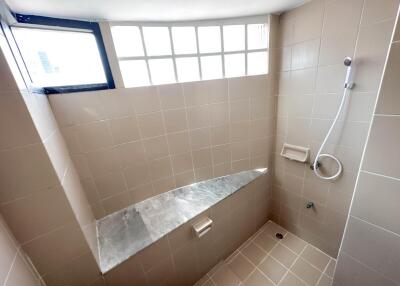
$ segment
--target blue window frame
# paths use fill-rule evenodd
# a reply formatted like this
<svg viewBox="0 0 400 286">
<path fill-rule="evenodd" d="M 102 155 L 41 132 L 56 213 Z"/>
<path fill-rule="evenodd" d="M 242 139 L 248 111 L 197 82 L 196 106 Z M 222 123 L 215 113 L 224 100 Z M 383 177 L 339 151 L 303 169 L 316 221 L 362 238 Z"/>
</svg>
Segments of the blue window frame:
<svg viewBox="0 0 400 286">
<path fill-rule="evenodd" d="M 98 22 L 91 22 L 65 19 L 61 19 L 41 16 L 30 15 L 14 14 L 14 16 L 18 24 L 16 25 L 12 25 L 12 28 L 34 28 L 49 29 L 57 31 L 72 31 L 77 32 L 82 31 L 89 32 L 94 35 L 102 65 L 104 72 L 105 81 L 101 83 L 87 84 L 62 85 L 50 86 L 41 86 L 45 94 L 62 93 L 66 93 L 82 91 L 86 91 L 106 89 L 114 89 L 115 86 L 105 48 L 105 47 Z M 23 55 L 16 39 L 15 34 L 13 34 L 13 39 L 17 45 L 20 54 Z M 42 64 L 46 58 L 45 54 L 38 53 L 38 56 L 41 58 Z M 45 71 L 50 67 L 42 66 Z M 25 66 L 29 72 L 29 68 L 25 62 Z"/>
</svg>

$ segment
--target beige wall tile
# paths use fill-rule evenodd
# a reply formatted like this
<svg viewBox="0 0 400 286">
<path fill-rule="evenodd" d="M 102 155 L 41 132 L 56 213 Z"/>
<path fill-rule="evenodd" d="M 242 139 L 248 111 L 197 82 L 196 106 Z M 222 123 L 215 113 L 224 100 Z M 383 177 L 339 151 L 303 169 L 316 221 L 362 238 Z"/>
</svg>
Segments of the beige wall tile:
<svg viewBox="0 0 400 286">
<path fill-rule="evenodd" d="M 115 144 L 120 144 L 129 142 L 134 141 L 140 139 L 140 135 L 139 130 L 136 119 L 135 117 L 128 117 L 126 118 L 114 119 L 109 122 L 111 134 L 112 134 L 113 142 Z"/>
<path fill-rule="evenodd" d="M 189 133 L 185 131 L 186 132 L 182 132 L 170 134 L 167 135 L 167 139 L 169 148 L 171 155 L 188 152 L 191 150 L 190 147 Z"/>
<path fill-rule="evenodd" d="M 382 285 L 395 286 L 396 284 L 392 281 L 386 278 L 377 272 L 366 266 L 357 261 L 351 257 L 343 253 L 341 253 L 338 260 L 342 261 L 338 265 L 334 279 L 334 284 L 345 285 L 350 282 L 352 285 Z"/>
<path fill-rule="evenodd" d="M 164 111 L 164 117 L 166 129 L 166 132 L 169 133 L 177 132 L 186 130 L 187 128 L 186 110 L 184 109 L 175 109 L 177 110 L 172 110 Z"/>
<path fill-rule="evenodd" d="M 136 114 L 143 114 L 147 113 L 156 112 L 160 110 L 160 100 L 157 91 L 156 87 L 142 87 L 140 88 L 136 88 L 128 89 L 129 95 L 131 97 L 133 106 L 135 110 Z"/>
<path fill-rule="evenodd" d="M 111 171 L 119 170 L 121 167 L 121 163 L 119 159 L 119 153 L 118 155 L 119 149 L 117 148 L 108 148 L 85 154 L 85 155 L 89 169 L 89 171 L 93 176 L 98 177 L 102 175 L 103 173 Z"/>
<path fill-rule="evenodd" d="M 18 253 L 13 264 L 9 274 L 7 280 L 4 285 L 7 286 L 16 286 L 21 285 L 34 286 L 40 286 L 41 284 L 39 278 L 35 276 L 35 275 L 28 264 L 20 253 Z"/>
<path fill-rule="evenodd" d="M 361 172 L 358 181 L 357 190 L 353 202 L 351 213 L 355 216 L 374 224 L 394 232 L 400 235 L 400 223 L 395 218 L 399 216 L 397 204 L 399 195 L 398 191 L 400 182 L 394 179 L 379 176 L 372 174 Z"/>
<path fill-rule="evenodd" d="M 300 43 L 292 46 L 292 53 L 291 68 L 292 70 L 310 68 L 316 66 L 318 61 L 319 45 L 319 39 L 313 40 Z"/>
<path fill-rule="evenodd" d="M 38 236 L 44 234 L 73 220 L 73 213 L 70 207 L 61 187 L 57 187 L 39 192 L 27 197 L 9 203 L 2 206 L 1 210 L 5 218 L 11 226 L 13 233 L 20 242 L 26 242 L 33 239 Z"/>
<path fill-rule="evenodd" d="M 209 127 L 211 123 L 210 116 L 210 107 L 207 105 L 203 105 L 205 106 L 200 106 L 188 108 L 187 114 L 188 116 L 188 125 L 190 129 L 195 129 L 200 128 Z"/>
<path fill-rule="evenodd" d="M 148 165 L 143 163 L 141 164 L 133 165 L 123 171 L 126 181 L 128 188 L 134 188 L 150 182 L 150 169 Z"/>
<path fill-rule="evenodd" d="M 29 113 L 22 99 L 16 91 L 4 94 L 2 94 L 0 101 L 1 106 L 0 119 L 0 130 L 3 132 L 0 140 L 0 149 L 4 149 L 32 144 L 39 142 L 40 138 L 29 115 Z M 10 124 L 11 121 L 14 124 Z"/>
<path fill-rule="evenodd" d="M 151 174 L 152 179 L 157 180 L 163 178 L 172 176 L 172 165 L 170 157 L 165 157 L 167 158 L 157 159 L 150 162 L 149 161 L 150 166 Z"/>
<path fill-rule="evenodd" d="M 4 202 L 29 195 L 30 194 L 55 185 L 57 183 L 58 179 L 44 147 L 42 144 L 35 144 L 22 148 L 0 151 L 0 187 L 2 191 L 0 195 L 1 201 Z"/>
<path fill-rule="evenodd" d="M 9 271 L 16 256 L 17 255 L 18 247 L 15 241 L 10 235 L 11 233 L 8 228 L 4 223 L 3 219 L 1 216 L 0 235 L 0 250 L 2 254 L 0 261 L 0 283 L 4 284 Z"/>
<path fill-rule="evenodd" d="M 317 0 L 306 4 L 298 8 L 295 12 L 295 17 L 293 33 L 293 42 L 296 43 L 316 38 L 320 36 L 322 28 L 323 15 L 324 11 L 324 1 Z"/>
<path fill-rule="evenodd" d="M 208 90 L 207 85 L 203 84 L 200 82 L 194 82 L 190 83 L 186 83 L 182 84 L 185 100 L 186 106 L 195 106 L 204 105 L 208 103 L 209 103 L 208 94 Z"/>
<path fill-rule="evenodd" d="M 144 162 L 146 159 L 146 154 L 143 145 L 141 141 L 135 141 L 137 142 L 133 142 L 121 145 L 117 147 L 116 147 L 119 157 L 120 163 L 122 168 L 127 167 L 132 164 L 134 164 L 140 162 Z"/>
<path fill-rule="evenodd" d="M 116 90 L 110 90 L 107 92 L 103 93 L 101 99 L 104 106 L 105 113 L 108 119 L 112 119 L 128 117 L 134 115 L 134 110 L 131 104 L 131 101 L 128 94 L 128 91 L 120 92 Z"/>
<path fill-rule="evenodd" d="M 205 149 L 203 149 L 195 151 L 192 152 L 193 158 L 193 162 L 195 169 L 208 166 L 212 164 L 211 149 L 207 148 Z"/>
<path fill-rule="evenodd" d="M 162 113 L 161 112 L 157 112 L 155 113 L 140 115 L 138 117 L 139 128 L 144 139 L 145 138 L 154 137 L 159 136 L 165 134 L 165 131 L 163 121 Z"/>
<path fill-rule="evenodd" d="M 349 255 L 361 263 L 371 268 L 380 272 L 384 276 L 398 283 L 400 279 L 400 275 L 396 266 L 392 261 L 396 261 L 399 256 L 399 245 L 400 241 L 399 237 L 383 229 L 379 228 L 355 218 L 349 217 L 348 226 L 344 237 L 342 251 Z M 342 263 L 339 259 L 339 265 Z"/>
<path fill-rule="evenodd" d="M 174 109 L 183 108 L 186 106 L 185 105 L 182 88 L 180 84 L 173 84 L 169 85 L 161 85 L 157 86 L 157 89 L 159 97 L 161 101 L 161 106 L 163 110 Z"/>
<path fill-rule="evenodd" d="M 193 170 L 193 160 L 191 154 L 192 153 L 184 153 L 182 154 L 173 156 L 172 159 L 172 165 L 174 173 L 177 174 L 185 172 L 191 170 Z"/>
<path fill-rule="evenodd" d="M 78 140 L 81 150 L 84 152 L 94 151 L 103 148 L 112 147 L 112 141 L 111 134 L 105 121 L 98 122 L 82 125 L 77 128 L 77 132 Z"/>
<path fill-rule="evenodd" d="M 126 186 L 124 176 L 124 174 L 130 174 L 131 170 L 140 165 L 135 165 L 135 167 L 132 167 L 125 170 L 124 173 L 120 171 L 116 172 L 110 172 L 104 173 L 100 176 L 94 178 L 95 183 L 100 197 L 102 199 L 109 197 L 122 192 L 126 191 Z M 127 182 L 129 187 L 130 180 L 128 176 Z"/>
<path fill-rule="evenodd" d="M 126 261 L 118 267 L 113 269 L 104 276 L 107 282 L 107 285 L 114 286 L 128 286 L 134 283 L 140 285 L 146 286 L 148 285 L 141 265 L 137 257 L 135 256 Z"/>
<path fill-rule="evenodd" d="M 400 174 L 397 163 L 400 158 L 400 153 L 396 150 L 400 142 L 400 135 L 397 128 L 400 126 L 400 117 L 390 117 L 376 116 L 371 127 L 371 131 L 368 142 L 362 167 L 364 170 L 399 178 Z"/>
<path fill-rule="evenodd" d="M 240 100 L 232 102 L 230 102 L 230 121 L 233 122 L 238 122 L 248 120 L 250 119 L 250 103 L 249 99 L 243 99 L 245 100 Z"/>
<path fill-rule="evenodd" d="M 396 17 L 399 4 L 399 0 L 387 0 L 383 3 L 372 0 L 366 0 L 365 3 L 362 20 L 362 25 L 369 25 L 390 19 L 394 19 Z"/>
<path fill-rule="evenodd" d="M 24 249 L 29 256 L 39 272 L 39 273 L 44 274 L 49 273 L 54 270 L 58 266 L 65 264 L 84 253 L 89 251 L 89 249 L 78 224 L 72 223 L 64 226 L 52 232 L 31 241 L 23 246 Z M 65 238 L 68 237 L 68 243 L 65 243 Z M 46 255 L 42 254 L 46 253 Z"/>
<path fill-rule="evenodd" d="M 143 142 L 147 157 L 150 159 L 155 159 L 167 156 L 168 154 L 168 147 L 167 140 L 166 136 L 159 136 L 161 137 L 157 137 L 145 140 Z"/>
<path fill-rule="evenodd" d="M 397 80 L 398 79 L 397 75 L 398 75 L 400 63 L 400 43 L 395 43 L 391 45 L 391 49 L 383 80 L 379 97 L 376 109 L 376 113 L 381 114 L 391 114 L 400 115 L 400 101 L 397 95 L 398 87 L 399 84 Z"/>
<path fill-rule="evenodd" d="M 104 207 L 106 214 L 110 214 L 117 211 L 125 208 L 132 204 L 131 196 L 126 192 L 124 193 L 117 194 L 111 197 L 102 200 L 102 204 Z"/>
</svg>

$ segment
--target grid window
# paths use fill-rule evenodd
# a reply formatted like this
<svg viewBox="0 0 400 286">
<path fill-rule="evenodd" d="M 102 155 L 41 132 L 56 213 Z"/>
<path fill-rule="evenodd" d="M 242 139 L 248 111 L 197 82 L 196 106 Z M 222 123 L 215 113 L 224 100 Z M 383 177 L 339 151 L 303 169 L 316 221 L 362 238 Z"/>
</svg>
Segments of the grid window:
<svg viewBox="0 0 400 286">
<path fill-rule="evenodd" d="M 267 49 L 268 47 L 268 28 L 266 24 L 250 24 L 248 25 L 247 26 L 248 48 L 249 50 L 260 49 Z"/>
<path fill-rule="evenodd" d="M 148 56 L 154 56 L 171 55 L 171 48 L 169 32 L 168 27 L 143 27 L 143 29 L 145 44 Z"/>
<path fill-rule="evenodd" d="M 261 20 L 251 19 L 252 23 L 246 23 L 245 19 L 229 20 L 196 23 L 163 24 L 139 26 L 112 26 L 111 29 L 125 87 L 164 84 L 178 82 L 184 82 L 246 76 L 248 75 L 268 74 L 268 24 Z"/>
<path fill-rule="evenodd" d="M 147 68 L 147 66 L 145 60 L 124 60 L 126 61 L 121 61 L 119 62 L 124 83 L 125 87 L 131 87 L 146 86 L 150 84 Z"/>
<path fill-rule="evenodd" d="M 224 51 L 228 52 L 231 51 L 241 51 L 245 50 L 245 26 L 243 25 L 229 25 L 223 27 L 224 43 Z"/>
<path fill-rule="evenodd" d="M 196 57 L 184 57 L 182 58 L 177 58 L 176 61 L 178 80 L 180 82 L 199 81 L 200 79 L 199 67 L 198 62 L 198 58 Z"/>
<path fill-rule="evenodd" d="M 268 73 L 268 53 L 266 52 L 256 52 L 252 53 L 248 53 L 248 75 L 257 75 L 264 74 Z"/>
<path fill-rule="evenodd" d="M 172 34 L 174 50 L 174 53 L 178 55 L 187 54 L 193 54 L 197 53 L 197 47 L 195 29 L 194 27 L 172 27 Z"/>
<path fill-rule="evenodd" d="M 218 26 L 210 26 L 206 27 L 199 27 L 198 29 L 199 45 L 200 53 L 214 53 L 221 52 L 221 42 L 220 27 Z"/>
<path fill-rule="evenodd" d="M 149 64 L 151 76 L 153 84 L 163 84 L 174 83 L 175 81 L 175 76 L 173 64 L 173 60 L 170 58 L 166 58 L 168 59 L 153 59 L 149 60 Z"/>
<path fill-rule="evenodd" d="M 219 54 L 215 56 L 205 56 L 201 57 L 201 61 L 202 77 L 205 80 L 222 78 L 223 77 L 222 68 L 222 58 Z"/>
<path fill-rule="evenodd" d="M 125 57 L 144 56 L 143 46 L 140 31 L 137 26 L 113 26 L 111 30 L 114 42 L 115 49 L 118 57 Z"/>
<path fill-rule="evenodd" d="M 235 77 L 244 76 L 245 74 L 245 56 L 244 52 L 239 54 L 233 54 L 225 55 L 225 60 L 224 58 L 225 66 L 225 76 L 228 77 Z"/>
</svg>

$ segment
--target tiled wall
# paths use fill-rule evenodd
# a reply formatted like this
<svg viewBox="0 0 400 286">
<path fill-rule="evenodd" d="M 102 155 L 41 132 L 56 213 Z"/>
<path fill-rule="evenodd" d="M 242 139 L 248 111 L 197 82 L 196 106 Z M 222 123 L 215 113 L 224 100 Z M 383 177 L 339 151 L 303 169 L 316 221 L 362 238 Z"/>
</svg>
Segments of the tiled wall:
<svg viewBox="0 0 400 286">
<path fill-rule="evenodd" d="M 180 186 L 231 173 L 254 168 L 269 166 L 273 140 L 275 103 L 270 90 L 271 86 L 269 76 L 257 76 L 148 87 L 55 95 L 50 96 L 50 101 L 89 200 L 98 218 L 123 208 L 133 203 Z"/>
<path fill-rule="evenodd" d="M 135 285 L 148 286 L 163 285 L 183 286 L 192 285 L 221 260 L 224 259 L 261 227 L 268 219 L 271 197 L 271 177 L 269 173 L 258 178 L 237 192 L 172 232 L 166 236 L 129 259 L 125 262 L 109 272 L 105 276 L 108 286 L 122 286 Z M 206 216 L 210 217 L 213 221 L 212 230 L 200 238 L 195 238 L 191 224 Z"/>
<path fill-rule="evenodd" d="M 363 285 L 383 285 L 388 286 L 400 285 L 399 261 L 400 257 L 400 169 L 398 164 L 400 159 L 400 102 L 399 93 L 400 85 L 399 81 L 400 67 L 400 44 L 399 23 L 391 48 L 368 140 L 362 163 L 342 245 L 341 246 L 334 284 L 338 286 Z"/>
<path fill-rule="evenodd" d="M 95 221 L 68 153 L 47 99 L 45 95 L 31 93 L 26 88 L 8 48 L 4 35 L 0 35 L 0 141 L 0 211 L 16 239 L 32 261 L 38 272 L 48 285 L 87 285 L 99 278 L 99 273 L 95 258 L 97 253 L 97 243 L 94 225 Z M 19 285 L 26 285 L 21 281 Z"/>
<path fill-rule="evenodd" d="M 335 257 L 340 244 L 363 150 L 374 106 L 399 2 L 398 0 L 314 0 L 307 4 L 283 14 L 280 18 L 280 40 L 272 58 L 278 58 L 279 71 L 278 75 L 279 85 L 275 155 L 274 206 L 273 211 L 275 220 L 291 231 Z M 346 70 L 343 61 L 345 56 L 354 56 L 354 79 L 356 86 L 351 92 L 342 116 L 324 151 L 338 157 L 343 164 L 343 176 L 335 182 L 322 181 L 313 174 L 308 165 L 300 164 L 286 160 L 279 156 L 283 142 L 311 148 L 312 161 L 334 117 L 341 99 Z M 323 160 L 325 172 L 333 172 L 334 165 Z M 314 201 L 315 209 L 305 209 L 307 201 Z"/>
<path fill-rule="evenodd" d="M 18 243 L 14 238 L 8 227 L 1 216 L 0 217 L 0 285 L 9 286 L 19 286 L 23 285 L 28 286 L 39 286 L 43 285 L 39 276 L 33 268 L 27 258 L 25 254 Z"/>
</svg>

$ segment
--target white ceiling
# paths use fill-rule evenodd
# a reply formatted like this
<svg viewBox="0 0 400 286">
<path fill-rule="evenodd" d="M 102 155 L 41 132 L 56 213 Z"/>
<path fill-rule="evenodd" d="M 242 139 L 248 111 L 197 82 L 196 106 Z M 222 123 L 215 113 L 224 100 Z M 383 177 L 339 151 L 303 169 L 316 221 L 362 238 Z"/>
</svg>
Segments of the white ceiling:
<svg viewBox="0 0 400 286">
<path fill-rule="evenodd" d="M 300 5 L 309 0 L 168 0 L 58 0 L 6 0 L 12 11 L 19 13 L 76 19 L 122 21 L 126 20 L 139 21 L 174 21 L 195 20 L 237 17 L 253 15 L 259 15 L 271 13 L 280 13 Z"/>
</svg>

